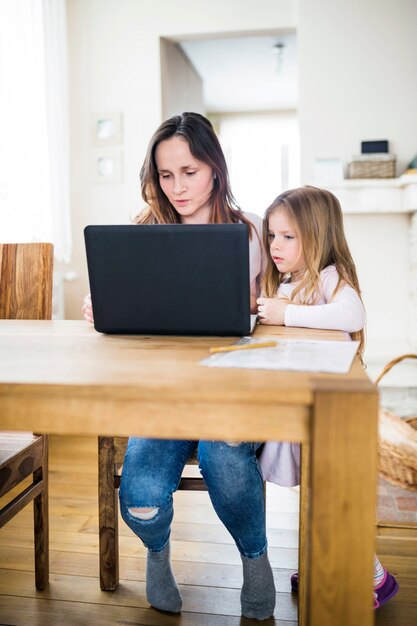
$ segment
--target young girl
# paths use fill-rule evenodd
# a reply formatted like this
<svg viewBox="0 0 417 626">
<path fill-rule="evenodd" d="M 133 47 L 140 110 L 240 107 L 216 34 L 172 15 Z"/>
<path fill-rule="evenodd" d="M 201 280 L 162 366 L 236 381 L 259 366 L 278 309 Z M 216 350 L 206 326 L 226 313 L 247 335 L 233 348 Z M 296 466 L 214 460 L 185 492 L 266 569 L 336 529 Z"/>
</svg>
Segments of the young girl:
<svg viewBox="0 0 417 626">
<path fill-rule="evenodd" d="M 268 560 L 265 524 L 263 482 L 256 455 L 258 445 L 253 442 L 230 444 L 226 442 L 202 441 L 153 440 L 131 437 L 129 441 L 121 477 L 120 504 L 122 517 L 148 549 L 146 591 L 148 600 L 153 607 L 165 611 L 180 612 L 182 599 L 170 566 L 170 528 L 173 515 L 173 492 L 177 489 L 184 465 L 193 452 L 197 449 L 200 468 L 215 510 L 234 539 L 243 562 L 242 612 L 245 617 L 262 620 L 272 616 L 275 605 L 275 589 L 272 571 Z M 261 220 L 254 215 L 244 214 L 238 209 L 230 189 L 225 158 L 210 122 L 197 113 L 183 113 L 164 122 L 153 136 L 140 174 L 142 196 L 148 207 L 134 220 L 139 224 L 167 224 L 246 223 L 250 228 L 250 281 L 252 313 L 257 311 L 256 299 L 259 295 L 262 263 L 261 225 Z M 91 298 L 87 295 L 83 309 L 86 320 L 93 322 Z"/>
<path fill-rule="evenodd" d="M 362 360 L 364 344 L 365 311 L 362 303 L 356 269 L 344 235 L 342 211 L 338 200 L 331 192 L 311 187 L 305 187 L 284 192 L 277 197 L 265 213 L 263 227 L 264 244 L 270 254 L 263 280 L 263 296 L 257 300 L 259 317 L 262 324 L 281 325 L 345 331 L 355 340 L 359 340 L 359 355 Z M 297 444 L 267 442 L 262 450 L 260 461 L 264 479 L 285 486 L 299 485 L 300 449 Z M 393 575 L 383 568 L 379 560 L 375 555 L 374 564 L 374 607 L 378 608 L 397 593 L 398 585 Z M 291 579 L 292 590 L 298 590 L 298 574 L 294 574 Z"/>
</svg>

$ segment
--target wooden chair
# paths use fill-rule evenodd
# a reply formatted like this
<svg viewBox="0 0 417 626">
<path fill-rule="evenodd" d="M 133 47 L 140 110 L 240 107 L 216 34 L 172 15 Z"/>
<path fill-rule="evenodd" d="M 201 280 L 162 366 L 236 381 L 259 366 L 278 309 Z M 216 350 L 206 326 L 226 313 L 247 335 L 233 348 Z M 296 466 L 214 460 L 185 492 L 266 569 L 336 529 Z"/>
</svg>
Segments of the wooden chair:
<svg viewBox="0 0 417 626">
<path fill-rule="evenodd" d="M 100 586 L 103 591 L 116 591 L 119 581 L 119 556 L 118 533 L 118 497 L 117 490 L 120 484 L 120 470 L 122 466 L 128 441 L 128 437 L 98 437 L 99 479 L 99 551 L 100 573 Z M 185 490 L 203 491 L 207 490 L 205 483 L 201 477 L 182 477 L 178 489 Z M 187 465 L 198 464 L 197 458 L 192 457 L 187 461 Z"/>
<path fill-rule="evenodd" d="M 48 513 L 48 435 L 36 435 L 29 433 L 0 432 L 0 498 L 11 492 L 25 479 L 32 476 L 32 483 L 12 497 L 12 500 L 0 508 L 0 529 L 25 506 L 32 501 L 34 506 L 35 581 L 36 588 L 42 590 L 49 581 L 49 536 Z M 0 244 L 0 319 L 27 319 L 42 320 L 51 319 L 52 297 L 53 246 L 46 242 L 33 244 Z"/>
</svg>

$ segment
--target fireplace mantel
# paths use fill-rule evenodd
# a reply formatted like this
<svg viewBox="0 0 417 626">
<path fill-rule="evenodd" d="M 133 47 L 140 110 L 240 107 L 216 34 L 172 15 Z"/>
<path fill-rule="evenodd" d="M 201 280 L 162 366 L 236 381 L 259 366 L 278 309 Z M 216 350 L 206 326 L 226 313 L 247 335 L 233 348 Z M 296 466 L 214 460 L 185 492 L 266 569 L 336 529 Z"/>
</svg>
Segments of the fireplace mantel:
<svg viewBox="0 0 417 626">
<path fill-rule="evenodd" d="M 417 209 L 417 174 L 415 175 L 404 175 L 398 178 L 390 179 L 353 179 L 345 180 L 339 184 L 327 187 L 337 196 L 341 203 L 344 213 L 350 214 L 360 213 L 366 214 L 381 213 L 415 213 Z"/>
</svg>

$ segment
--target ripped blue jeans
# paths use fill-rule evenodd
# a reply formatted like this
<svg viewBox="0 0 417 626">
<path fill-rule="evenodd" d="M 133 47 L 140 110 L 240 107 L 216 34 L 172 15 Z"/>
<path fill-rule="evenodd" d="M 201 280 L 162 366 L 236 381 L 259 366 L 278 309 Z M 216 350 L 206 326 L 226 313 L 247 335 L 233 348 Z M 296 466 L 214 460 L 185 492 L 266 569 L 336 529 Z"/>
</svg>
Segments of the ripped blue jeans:
<svg viewBox="0 0 417 626">
<path fill-rule="evenodd" d="M 256 454 L 259 444 L 244 442 L 239 444 L 211 441 L 189 441 L 130 438 L 124 462 L 119 493 L 121 514 L 125 522 L 151 551 L 161 551 L 168 542 L 173 514 L 173 492 L 177 490 L 183 469 L 188 459 L 197 449 L 200 469 L 216 513 L 232 536 L 240 553 L 247 558 L 255 558 L 263 554 L 267 547 L 265 520 L 263 481 Z M 149 513 L 138 517 L 137 508 L 150 509 Z"/>
</svg>

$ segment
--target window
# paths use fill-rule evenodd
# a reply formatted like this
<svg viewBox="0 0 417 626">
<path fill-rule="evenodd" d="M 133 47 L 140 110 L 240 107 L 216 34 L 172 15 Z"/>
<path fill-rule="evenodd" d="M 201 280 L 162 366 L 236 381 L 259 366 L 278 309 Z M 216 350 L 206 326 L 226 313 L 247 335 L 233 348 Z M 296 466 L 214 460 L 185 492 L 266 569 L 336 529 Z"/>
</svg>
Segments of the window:
<svg viewBox="0 0 417 626">
<path fill-rule="evenodd" d="M 299 186 L 300 182 L 298 125 L 295 111 L 245 115 L 215 116 L 215 122 L 228 165 L 232 191 L 238 203 L 243 210 L 252 212 L 262 216 L 275 197 L 284 190 Z"/>
<path fill-rule="evenodd" d="M 68 122 L 66 55 L 66 0 L 3 0 L 0 5 L 0 230 L 2 242 L 50 241 L 54 243 L 56 259 L 69 261 L 70 254 Z"/>
</svg>

